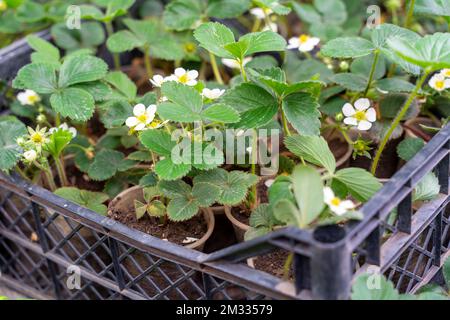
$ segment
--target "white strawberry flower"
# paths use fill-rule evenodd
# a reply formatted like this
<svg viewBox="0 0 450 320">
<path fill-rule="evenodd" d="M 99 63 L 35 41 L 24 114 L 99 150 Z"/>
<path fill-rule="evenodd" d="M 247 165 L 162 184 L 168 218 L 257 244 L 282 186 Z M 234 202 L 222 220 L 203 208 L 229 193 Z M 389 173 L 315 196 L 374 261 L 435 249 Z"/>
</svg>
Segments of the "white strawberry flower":
<svg viewBox="0 0 450 320">
<path fill-rule="evenodd" d="M 430 79 L 429 83 L 430 87 L 431 87 L 436 90 L 436 91 L 441 92 L 445 90 L 450 88 L 450 79 L 446 79 L 446 78 L 444 75 L 440 74 L 436 74 Z"/>
<path fill-rule="evenodd" d="M 198 71 L 194 70 L 186 70 L 183 68 L 178 68 L 174 70 L 174 75 L 173 75 L 167 79 L 169 81 L 174 80 L 178 82 L 189 86 L 193 86 L 197 85 L 197 79 L 199 75 Z"/>
<path fill-rule="evenodd" d="M 160 75 L 155 75 L 150 81 L 154 87 L 156 87 L 160 88 L 162 85 L 166 80 L 167 79 Z"/>
<path fill-rule="evenodd" d="M 320 42 L 320 39 L 316 37 L 312 37 L 308 35 L 304 34 L 303 34 L 298 37 L 294 37 L 289 40 L 289 44 L 286 49 L 297 49 L 302 52 L 309 52 L 313 50 Z"/>
<path fill-rule="evenodd" d="M 202 92 L 202 96 L 206 98 L 211 100 L 215 100 L 221 97 L 225 92 L 225 90 L 217 89 L 212 89 L 204 88 Z"/>
<path fill-rule="evenodd" d="M 267 188 L 270 188 L 273 184 L 275 181 L 274 179 L 269 179 L 264 182 L 266 183 L 264 183 Z"/>
<path fill-rule="evenodd" d="M 33 106 L 37 103 L 41 101 L 41 99 L 40 97 L 35 91 L 31 90 L 25 90 L 25 91 L 18 93 L 17 98 L 19 102 L 23 105 L 29 105 Z"/>
<path fill-rule="evenodd" d="M 263 31 L 272 31 L 276 33 L 278 32 L 278 25 L 275 23 L 271 22 L 270 25 L 266 25 L 262 30 Z"/>
<path fill-rule="evenodd" d="M 55 127 L 50 129 L 49 132 L 51 134 L 52 134 L 58 130 L 60 129 L 66 131 L 70 132 L 71 133 L 73 138 L 75 138 L 77 135 L 77 130 L 73 127 L 69 127 L 67 123 L 63 123 L 57 128 Z"/>
<path fill-rule="evenodd" d="M 222 64 L 229 68 L 234 69 L 240 69 L 240 66 L 238 61 L 234 59 L 224 59 L 226 58 L 222 59 Z M 251 61 L 252 61 L 252 57 L 246 57 L 245 59 L 244 57 L 243 64 L 244 66 Z"/>
<path fill-rule="evenodd" d="M 32 162 L 36 160 L 37 156 L 37 152 L 34 150 L 31 150 L 24 152 L 23 156 L 25 160 L 31 163 Z"/>
<path fill-rule="evenodd" d="M 445 77 L 448 78 L 450 78 L 450 69 L 444 69 L 442 70 L 441 70 L 440 74 Z"/>
<path fill-rule="evenodd" d="M 146 129 L 153 121 L 155 117 L 157 106 L 155 105 L 150 105 L 147 109 L 144 104 L 138 104 L 133 108 L 133 112 L 134 116 L 130 117 L 126 120 L 126 125 L 136 131 L 141 131 Z"/>
<path fill-rule="evenodd" d="M 374 108 L 371 108 L 371 104 L 369 100 L 365 98 L 363 98 L 356 101 L 353 108 L 353 105 L 349 103 L 345 104 L 342 110 L 345 116 L 344 123 L 348 125 L 357 127 L 357 129 L 362 131 L 366 131 L 371 129 L 372 125 L 376 120 L 376 112 Z"/>
<path fill-rule="evenodd" d="M 339 216 L 341 216 L 345 214 L 349 211 L 354 209 L 356 207 L 354 203 L 352 201 L 348 200 L 341 200 L 340 198 L 336 197 L 332 189 L 328 187 L 324 187 L 324 201 L 328 206 L 332 212 Z"/>
</svg>

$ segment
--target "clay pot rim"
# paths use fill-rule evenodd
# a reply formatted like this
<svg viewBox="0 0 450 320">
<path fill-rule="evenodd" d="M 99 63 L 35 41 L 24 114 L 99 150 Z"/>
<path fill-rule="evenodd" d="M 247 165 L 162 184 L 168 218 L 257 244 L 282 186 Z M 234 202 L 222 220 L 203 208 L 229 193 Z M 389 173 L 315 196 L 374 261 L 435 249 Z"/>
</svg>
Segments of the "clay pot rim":
<svg viewBox="0 0 450 320">
<path fill-rule="evenodd" d="M 193 243 L 185 245 L 179 245 L 187 248 L 192 249 L 196 249 L 203 246 L 206 242 L 211 236 L 214 230 L 215 226 L 215 218 L 213 212 L 208 208 L 201 208 L 202 213 L 205 220 L 207 224 L 207 229 L 204 235 L 199 239 Z M 109 212 L 112 208 L 112 204 L 117 203 L 121 199 L 127 197 L 131 194 L 139 190 L 143 190 L 144 188 L 140 186 L 135 186 L 125 190 L 120 193 L 115 197 L 111 201 L 108 207 Z M 176 221 L 171 223 L 177 223 Z"/>
<path fill-rule="evenodd" d="M 427 120 L 432 122 L 434 125 L 438 126 L 438 127 L 442 125 L 442 123 L 439 123 L 434 120 L 434 119 L 426 117 L 415 117 L 417 118 L 410 119 L 405 122 L 406 125 L 409 126 L 412 124 L 415 124 L 423 120 Z M 418 138 L 418 136 L 408 128 L 404 127 L 405 133 L 407 137 Z"/>
<path fill-rule="evenodd" d="M 229 206 L 224 206 L 224 210 L 225 214 L 227 217 L 231 222 L 234 225 L 240 229 L 244 231 L 248 231 L 250 228 L 250 226 L 243 223 L 236 219 L 232 214 Z"/>
</svg>

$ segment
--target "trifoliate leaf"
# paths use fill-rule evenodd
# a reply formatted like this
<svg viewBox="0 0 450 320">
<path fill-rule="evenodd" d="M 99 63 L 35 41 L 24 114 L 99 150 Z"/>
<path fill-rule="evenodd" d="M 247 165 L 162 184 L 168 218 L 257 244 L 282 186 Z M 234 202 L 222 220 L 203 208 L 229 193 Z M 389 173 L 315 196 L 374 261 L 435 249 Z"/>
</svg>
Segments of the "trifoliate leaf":
<svg viewBox="0 0 450 320">
<path fill-rule="evenodd" d="M 106 215 L 107 211 L 107 207 L 103 203 L 107 201 L 109 198 L 108 194 L 97 192 L 93 192 L 72 187 L 66 187 L 64 188 L 57 189 L 54 193 L 59 196 L 77 204 L 92 210 L 102 215 Z"/>
<path fill-rule="evenodd" d="M 235 38 L 233 32 L 227 27 L 222 24 L 210 22 L 211 23 L 205 23 L 200 26 L 195 30 L 194 35 L 195 39 L 199 42 L 201 46 L 210 52 L 219 57 L 226 58 L 234 58 L 224 47 L 226 45 L 235 42 Z"/>
<path fill-rule="evenodd" d="M 51 96 L 50 101 L 52 106 L 55 111 L 59 113 L 64 117 L 68 117 L 73 120 L 78 121 L 85 121 L 89 120 L 92 116 L 94 112 L 95 108 L 95 103 L 94 99 L 91 94 L 84 90 L 76 88 L 66 88 L 56 93 Z"/>
<path fill-rule="evenodd" d="M 189 173 L 192 168 L 190 164 L 183 164 L 185 163 L 176 164 L 169 158 L 160 161 L 156 164 L 155 171 L 162 180 L 176 180 L 181 178 L 185 176 Z"/>
<path fill-rule="evenodd" d="M 420 150 L 422 150 L 425 145 L 425 143 L 422 139 L 418 138 L 407 138 L 401 142 L 397 147 L 397 152 L 400 158 L 404 160 L 404 161 L 408 161 L 412 159 Z"/>
<path fill-rule="evenodd" d="M 143 145 L 152 151 L 158 154 L 166 157 L 170 157 L 173 149 L 176 145 L 176 141 L 172 141 L 171 135 L 166 132 L 162 130 L 147 130 L 140 134 L 140 140 Z"/>
<path fill-rule="evenodd" d="M 13 87 L 17 89 L 29 89 L 41 94 L 49 94 L 55 92 L 57 88 L 56 73 L 55 68 L 49 64 L 39 63 L 33 63 L 25 66 L 20 69 L 16 77 L 13 82 Z"/>
<path fill-rule="evenodd" d="M 99 152 L 95 157 L 93 162 L 90 166 L 88 170 L 88 174 L 91 179 L 98 181 L 103 181 L 108 179 L 114 176 L 120 168 L 122 164 L 125 159 L 124 155 L 120 152 L 113 150 L 108 150 L 104 149 Z"/>
<path fill-rule="evenodd" d="M 374 51 L 375 49 L 374 45 L 369 41 L 365 39 L 357 37 L 345 37 L 343 38 L 338 38 L 330 41 L 322 48 L 321 53 L 325 56 L 336 58 L 343 58 L 341 59 L 349 58 L 353 58 L 362 57 L 368 55 Z"/>
<path fill-rule="evenodd" d="M 283 100 L 282 107 L 288 121 L 300 134 L 307 135 L 318 135 L 320 132 L 320 116 L 319 105 L 315 99 L 308 93 L 297 93 L 288 96 Z"/>
<path fill-rule="evenodd" d="M 345 185 L 352 196 L 359 201 L 364 202 L 368 201 L 376 193 L 382 188 L 382 184 L 372 174 L 365 170 L 360 168 L 348 168 L 346 169 L 340 170 L 335 173 L 334 178 Z"/>
<path fill-rule="evenodd" d="M 59 76 L 59 87 L 66 87 L 74 84 L 93 81 L 101 79 L 106 75 L 108 68 L 107 64 L 103 60 L 99 58 L 88 55 L 82 55 L 80 56 L 73 56 L 70 58 L 65 60 L 61 68 Z"/>
</svg>

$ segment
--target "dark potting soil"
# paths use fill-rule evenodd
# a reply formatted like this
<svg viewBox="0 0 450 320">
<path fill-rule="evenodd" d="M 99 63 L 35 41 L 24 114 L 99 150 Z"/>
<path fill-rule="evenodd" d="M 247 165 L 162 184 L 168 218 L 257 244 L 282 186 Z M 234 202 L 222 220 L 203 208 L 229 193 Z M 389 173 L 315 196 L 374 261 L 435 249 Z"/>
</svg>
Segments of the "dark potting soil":
<svg viewBox="0 0 450 320">
<path fill-rule="evenodd" d="M 255 269 L 268 273 L 279 278 L 283 278 L 284 274 L 284 266 L 289 254 L 289 252 L 285 250 L 279 249 L 269 254 L 255 258 L 254 263 Z M 291 264 L 289 275 L 289 279 L 293 279 L 293 269 Z"/>
<path fill-rule="evenodd" d="M 189 221 L 183 222 L 177 222 L 177 223 L 169 221 L 164 225 L 159 223 L 159 220 L 148 217 L 147 215 L 138 221 L 135 215 L 135 210 L 133 205 L 123 212 L 114 208 L 108 212 L 108 216 L 113 219 L 132 228 L 151 235 L 161 239 L 166 239 L 170 242 L 181 245 L 187 245 L 182 242 L 188 237 L 199 239 L 207 232 L 207 224 L 202 215 L 198 215 Z"/>
<path fill-rule="evenodd" d="M 328 141 L 328 143 L 329 147 L 334 156 L 337 160 L 343 157 L 348 151 L 348 149 L 349 147 L 347 142 L 343 141 L 340 139 L 334 139 L 330 141 Z"/>
<path fill-rule="evenodd" d="M 232 207 L 231 210 L 233 217 L 239 221 L 244 224 L 249 225 L 250 214 L 251 214 L 249 209 L 245 208 L 244 205 L 242 205 L 238 207 Z"/>
</svg>

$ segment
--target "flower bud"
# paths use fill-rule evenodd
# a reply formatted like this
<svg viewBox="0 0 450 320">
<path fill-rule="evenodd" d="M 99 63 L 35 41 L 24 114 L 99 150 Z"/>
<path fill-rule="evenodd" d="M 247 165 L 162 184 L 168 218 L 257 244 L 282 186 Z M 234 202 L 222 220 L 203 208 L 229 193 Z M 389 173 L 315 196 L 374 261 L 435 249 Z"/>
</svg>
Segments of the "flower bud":
<svg viewBox="0 0 450 320">
<path fill-rule="evenodd" d="M 336 113 L 335 120 L 338 122 L 342 122 L 344 118 L 344 115 L 342 113 L 338 113 L 337 115 Z"/>
<path fill-rule="evenodd" d="M 47 119 L 45 115 L 43 114 L 39 114 L 36 119 L 38 123 L 43 123 L 47 121 Z"/>
<path fill-rule="evenodd" d="M 339 66 L 342 71 L 347 71 L 349 68 L 349 63 L 346 61 L 342 61 Z"/>
<path fill-rule="evenodd" d="M 31 162 L 32 162 L 37 159 L 37 154 L 35 150 L 28 150 L 30 151 L 26 151 L 23 155 L 26 161 Z"/>
</svg>

